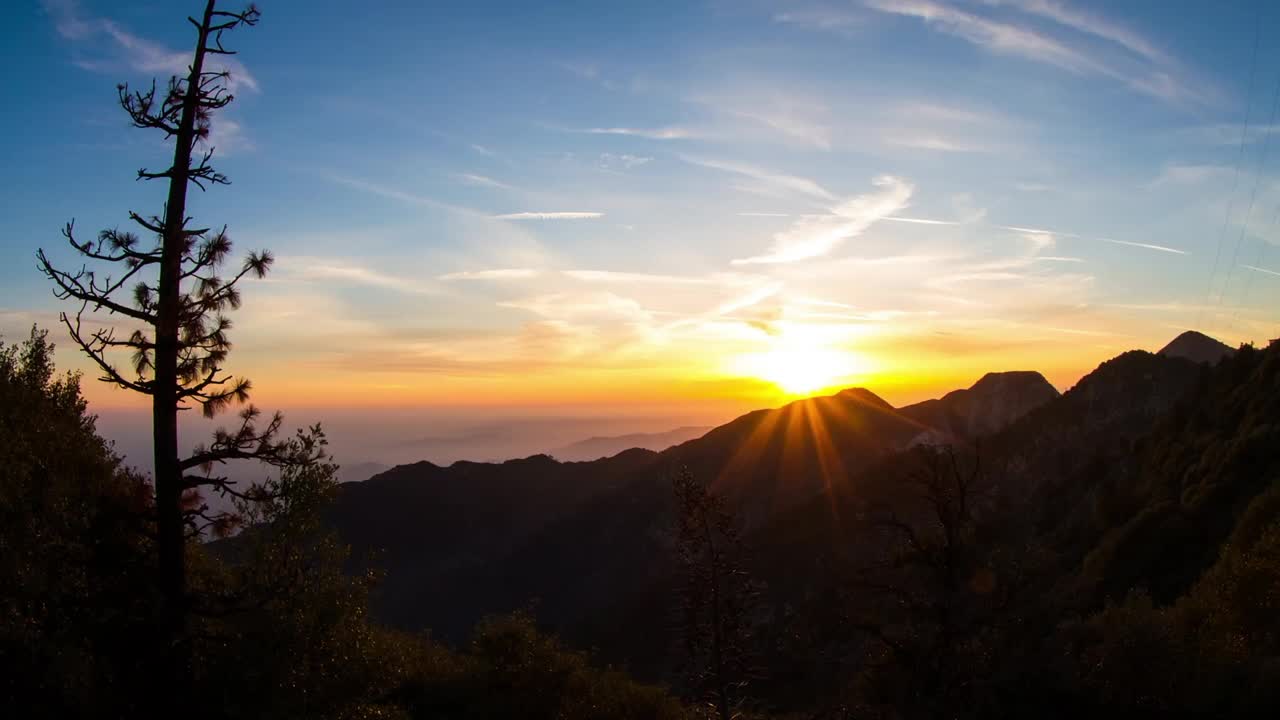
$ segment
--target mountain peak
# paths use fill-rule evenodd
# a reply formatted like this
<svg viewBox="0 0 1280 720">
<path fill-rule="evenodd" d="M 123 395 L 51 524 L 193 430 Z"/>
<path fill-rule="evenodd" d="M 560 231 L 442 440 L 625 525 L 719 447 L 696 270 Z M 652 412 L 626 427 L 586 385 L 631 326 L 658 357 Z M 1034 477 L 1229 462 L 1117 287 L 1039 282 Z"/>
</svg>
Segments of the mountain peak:
<svg viewBox="0 0 1280 720">
<path fill-rule="evenodd" d="M 860 403 L 879 407 L 885 409 L 894 410 L 893 406 L 883 399 L 868 389 L 860 387 L 842 389 L 835 397 L 847 400 L 852 400 Z"/>
<path fill-rule="evenodd" d="M 900 412 L 945 438 L 956 439 L 973 438 L 1000 430 L 1034 409 L 1058 397 L 1059 393 L 1039 372 L 1031 371 L 989 372 L 967 389 L 953 391 L 941 398 L 903 407 Z"/>
<path fill-rule="evenodd" d="M 1178 357 L 1190 360 L 1197 363 L 1215 364 L 1225 358 L 1233 355 L 1235 351 L 1230 347 L 1223 343 L 1198 331 L 1188 330 L 1179 335 L 1157 353 L 1167 357 Z"/>
</svg>

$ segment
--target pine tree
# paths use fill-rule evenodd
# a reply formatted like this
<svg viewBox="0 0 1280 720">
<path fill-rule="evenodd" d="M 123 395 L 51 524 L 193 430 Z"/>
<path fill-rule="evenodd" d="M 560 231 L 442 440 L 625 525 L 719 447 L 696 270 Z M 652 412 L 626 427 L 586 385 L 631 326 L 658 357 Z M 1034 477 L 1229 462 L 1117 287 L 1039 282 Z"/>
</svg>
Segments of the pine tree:
<svg viewBox="0 0 1280 720">
<path fill-rule="evenodd" d="M 195 227 L 187 213 L 188 189 L 230 184 L 229 179 L 210 164 L 215 148 L 208 144 L 213 114 L 231 104 L 230 72 L 219 65 L 216 57 L 235 54 L 223 45 L 223 33 L 258 23 L 259 13 L 253 5 L 239 12 L 217 10 L 215 0 L 208 0 L 200 19 L 188 17 L 198 34 L 186 77 L 172 76 L 163 92 L 118 86 L 119 103 L 135 127 L 158 131 L 174 143 L 172 165 L 161 171 L 138 170 L 137 179 L 168 181 L 167 197 L 160 214 L 147 216 L 131 211 L 128 217 L 151 242 L 130 231 L 104 229 L 95 240 L 78 240 L 72 220 L 62 233 L 81 258 L 111 267 L 103 273 L 85 266 L 72 272 L 56 268 L 42 248 L 38 254 L 39 267 L 54 284 L 55 296 L 80 303 L 74 314 L 61 314 L 72 339 L 102 372 L 101 380 L 152 398 L 157 585 L 166 602 L 159 629 L 170 658 L 162 660 L 175 676 L 174 687 L 182 685 L 184 635 L 193 605 L 188 586 L 187 544 L 205 531 L 227 531 L 238 521 L 234 512 L 213 512 L 200 498 L 202 489 L 244 501 L 268 501 L 274 491 L 260 484 L 244 489 L 213 471 L 229 460 L 258 460 L 280 468 L 319 461 L 322 443 L 280 440 L 282 418 L 278 413 L 266 420 L 248 401 L 251 385 L 248 379 L 233 377 L 223 367 L 231 347 L 227 311 L 241 306 L 239 283 L 244 277 L 263 277 L 274 260 L 269 252 L 250 252 L 236 271 L 225 276 L 220 272 L 233 250 L 226 228 Z M 212 442 L 183 457 L 178 442 L 178 412 L 198 405 L 209 418 L 237 403 L 244 405 L 232 430 L 217 430 Z M 86 315 L 103 311 L 123 319 L 126 327 L 87 328 Z M 120 369 L 113 360 L 117 353 L 129 353 L 129 369 Z"/>
</svg>

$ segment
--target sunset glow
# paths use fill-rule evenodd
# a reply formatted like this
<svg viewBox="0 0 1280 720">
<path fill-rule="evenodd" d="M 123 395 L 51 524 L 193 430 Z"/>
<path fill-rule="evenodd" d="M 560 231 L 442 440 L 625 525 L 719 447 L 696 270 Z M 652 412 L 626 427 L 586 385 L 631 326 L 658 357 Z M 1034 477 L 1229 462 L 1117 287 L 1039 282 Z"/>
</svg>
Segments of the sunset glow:
<svg viewBox="0 0 1280 720">
<path fill-rule="evenodd" d="M 639 4 L 560 24 L 529 7 L 504 10 L 502 27 L 523 28 L 494 48 L 491 11 L 426 4 L 388 9 L 350 29 L 368 40 L 348 47 L 339 65 L 356 80 L 334 83 L 330 62 L 291 64 L 286 57 L 331 57 L 323 42 L 329 11 L 272 9 L 291 30 L 252 35 L 231 68 L 237 103 L 211 127 L 217 166 L 234 184 L 193 198 L 198 221 L 228 228 L 238 252 L 268 247 L 278 260 L 266 280 L 245 282 L 228 370 L 254 380 L 255 400 L 282 406 L 665 407 L 742 409 L 859 383 L 898 403 L 942 395 L 991 371 L 1035 368 L 1063 390 L 1103 360 L 1131 348 L 1153 349 L 1195 326 L 1232 344 L 1276 335 L 1279 181 L 1256 161 L 1273 134 L 1259 131 L 1273 79 L 1244 84 L 1241 43 L 1213 44 L 1163 16 L 1127 16 L 1107 3 L 1088 21 L 1042 13 L 1042 4 L 967 3 L 935 22 L 952 3 L 855 3 L 801 10 L 750 3 L 682 3 L 658 12 Z M 141 145 L 101 95 L 117 82 L 148 83 L 187 42 L 183 27 L 106 2 L 45 2 L 38 27 L 6 31 L 33 71 L 14 79 L 18 96 L 61 87 L 57 109 L 33 104 L 7 146 L 7 161 L 27 173 L 8 187 L 11 212 L 0 268 L 0 333 L 19 337 L 34 323 L 57 329 L 59 306 L 32 265 L 35 247 L 47 247 L 56 263 L 74 260 L 57 229 L 73 217 L 86 234 L 127 223 L 126 209 L 155 212 L 164 197 L 131 174 L 162 156 L 162 146 Z M 85 388 L 96 407 L 131 404 L 129 395 L 92 381 Z M 57 333 L 60 364 L 97 374 Z M 1280 50 L 1264 47 L 1256 67 L 1274 68 Z M 1249 17 L 1218 17 L 1213 21 L 1251 27 Z M 1028 38 L 1014 47 L 991 38 Z"/>
</svg>

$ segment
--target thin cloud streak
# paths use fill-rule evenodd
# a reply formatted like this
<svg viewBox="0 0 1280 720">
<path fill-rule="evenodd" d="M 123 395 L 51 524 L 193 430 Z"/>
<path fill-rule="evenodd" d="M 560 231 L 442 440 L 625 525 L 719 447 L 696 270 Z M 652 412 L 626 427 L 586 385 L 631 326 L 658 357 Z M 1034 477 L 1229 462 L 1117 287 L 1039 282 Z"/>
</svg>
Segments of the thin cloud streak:
<svg viewBox="0 0 1280 720">
<path fill-rule="evenodd" d="M 184 50 L 176 51 L 132 33 L 112 19 L 86 16 L 76 0 L 43 0 L 42 6 L 54 21 L 56 31 L 65 39 L 78 44 L 84 43 L 100 35 L 110 39 L 126 65 L 140 72 L 186 76 L 191 52 Z M 261 89 L 259 83 L 241 62 L 229 56 L 216 56 L 209 59 L 208 69 L 215 72 L 224 71 L 228 73 L 227 86 L 233 93 L 243 88 L 258 93 Z M 97 72 L 112 72 L 116 61 L 107 59 L 83 60 L 75 61 L 80 68 Z"/>
<path fill-rule="evenodd" d="M 1109 41 L 1152 62 L 1162 64 L 1171 64 L 1172 60 L 1168 55 L 1158 49 L 1147 39 L 1128 29 L 1105 20 L 1079 11 L 1053 0 L 982 0 L 985 4 L 995 6 L 1011 6 L 1023 12 L 1043 17 L 1059 24 Z"/>
<path fill-rule="evenodd" d="M 603 212 L 557 211 L 555 212 L 521 212 L 492 215 L 493 219 L 508 220 L 566 220 L 595 219 L 605 217 Z"/>
<path fill-rule="evenodd" d="M 878 12 L 916 18 L 939 31 L 955 36 L 993 53 L 1016 56 L 1057 67 L 1079 75 L 1092 74 L 1108 77 L 1124 84 L 1133 90 L 1169 102 L 1192 100 L 1203 102 L 1204 96 L 1185 87 L 1163 69 L 1150 69 L 1144 75 L 1122 70 L 1099 58 L 1097 53 L 1071 46 L 1057 39 L 1028 28 L 978 15 L 932 0 L 866 0 L 867 7 Z M 1110 26 L 1105 27 L 1078 14 L 1066 11 L 1052 3 L 1030 2 L 1018 6 L 1072 28 L 1119 43 L 1118 37 L 1133 45 L 1136 41 Z"/>
<path fill-rule="evenodd" d="M 896 216 L 889 216 L 881 219 L 887 221 L 904 223 L 943 226 L 957 226 L 963 224 L 958 221 L 949 221 L 923 218 L 919 218 Z"/>
<path fill-rule="evenodd" d="M 1160 245 L 1104 238 L 1097 238 L 1102 241 L 1115 244 L 1141 248 L 1168 253 L 1182 255 L 1187 255 L 1191 254 L 1187 251 Z"/>
<path fill-rule="evenodd" d="M 694 139 L 699 134 L 685 127 L 671 127 L 647 128 L 612 127 L 603 127 L 591 128 L 581 131 L 589 134 L 616 135 L 629 136 L 660 140 Z"/>
<path fill-rule="evenodd" d="M 732 260 L 734 265 L 789 263 L 826 255 L 848 238 L 859 235 L 876 222 L 905 208 L 914 190 L 911 184 L 893 176 L 880 176 L 872 182 L 881 191 L 857 196 L 832 208 L 831 215 L 802 218 L 789 229 L 775 235 L 772 250 L 767 254 Z"/>
<path fill-rule="evenodd" d="M 538 270 L 529 268 L 502 268 L 476 271 L 462 271 L 450 273 L 439 276 L 439 280 L 448 281 L 473 280 L 493 280 L 524 279 L 537 277 L 540 273 Z"/>
<path fill-rule="evenodd" d="M 1257 272 L 1275 276 L 1280 277 L 1280 272 L 1275 271 L 1251 265 L 1242 265 L 1240 266 L 1249 270 Z"/>
<path fill-rule="evenodd" d="M 750 165 L 682 155 L 681 159 L 686 162 L 695 165 L 739 175 L 753 179 L 782 190 L 806 195 L 827 201 L 834 200 L 835 196 L 813 180 L 795 176 L 775 173 Z"/>
<path fill-rule="evenodd" d="M 459 180 L 465 184 L 480 187 L 488 187 L 496 189 L 509 190 L 514 190 L 513 186 L 493 179 L 489 177 L 481 175 L 469 173 L 461 173 L 456 175 Z"/>
</svg>

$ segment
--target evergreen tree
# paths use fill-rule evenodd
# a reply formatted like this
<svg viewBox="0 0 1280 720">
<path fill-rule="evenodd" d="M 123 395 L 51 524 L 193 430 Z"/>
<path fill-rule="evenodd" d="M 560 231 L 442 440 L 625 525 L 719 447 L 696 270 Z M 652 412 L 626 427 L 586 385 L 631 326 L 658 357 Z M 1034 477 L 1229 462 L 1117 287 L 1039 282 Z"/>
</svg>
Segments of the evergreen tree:
<svg viewBox="0 0 1280 720">
<path fill-rule="evenodd" d="M 174 677 L 165 687 L 179 688 L 187 671 L 185 633 L 195 605 L 189 589 L 188 542 L 207 530 L 226 532 L 238 521 L 234 513 L 213 511 L 201 499 L 201 489 L 253 503 L 271 498 L 273 491 L 262 486 L 240 488 L 213 469 L 229 460 L 258 460 L 280 467 L 317 462 L 321 445 L 313 440 L 299 443 L 279 440 L 282 419 L 279 413 L 264 421 L 256 407 L 246 405 L 232 430 L 219 430 L 210 443 L 185 456 L 179 451 L 178 411 L 198 405 L 207 418 L 249 399 L 250 381 L 229 375 L 223 367 L 231 346 L 228 336 L 232 323 L 225 313 L 241 305 L 239 282 L 249 276 L 263 277 L 274 260 L 268 252 L 250 252 L 238 269 L 225 277 L 220 270 L 231 254 L 232 244 L 225 228 L 195 227 L 187 213 L 188 189 L 229 184 L 229 179 L 210 164 L 215 148 L 208 145 L 213 114 L 232 103 L 227 69 L 217 67 L 217 56 L 234 54 L 223 45 L 223 33 L 258 23 L 259 11 L 252 6 L 236 13 L 216 9 L 216 0 L 208 0 L 200 18 L 188 18 L 197 35 L 186 77 L 171 77 L 163 92 L 118 86 L 119 102 L 135 127 L 158 131 L 174 142 L 172 165 L 161 171 L 138 170 L 138 179 L 167 181 L 168 191 L 161 213 L 149 216 L 130 211 L 129 219 L 153 240 L 146 243 L 133 232 L 111 229 L 100 232 L 95 240 L 78 240 L 73 221 L 62 232 L 74 250 L 86 260 L 108 265 L 107 270 L 57 268 L 42 249 L 38 254 L 39 264 L 60 298 L 80 303 L 77 312 L 61 317 L 76 345 L 95 362 L 105 381 L 152 398 L 157 585 L 165 601 L 161 618 L 164 666 Z M 125 326 L 89 328 L 86 315 L 103 310 L 124 320 Z M 114 359 L 118 353 L 129 353 L 129 369 L 120 369 Z"/>
</svg>

